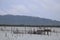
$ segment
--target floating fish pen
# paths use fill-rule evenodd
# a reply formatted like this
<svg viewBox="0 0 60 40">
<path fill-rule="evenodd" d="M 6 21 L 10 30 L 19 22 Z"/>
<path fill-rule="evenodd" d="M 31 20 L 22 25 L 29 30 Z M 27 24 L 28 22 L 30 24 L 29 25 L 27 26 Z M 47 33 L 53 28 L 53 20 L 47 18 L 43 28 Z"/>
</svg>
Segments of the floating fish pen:
<svg viewBox="0 0 60 40">
<path fill-rule="evenodd" d="M 18 34 L 36 34 L 45 35 L 49 35 L 49 33 L 55 31 L 51 29 L 54 27 L 55 27 L 57 26 L 53 26 L 45 25 L 46 26 L 40 25 L 0 25 L 0 30 L 3 31 L 10 31 L 11 33 Z M 58 27 L 60 27 L 59 25 Z"/>
</svg>

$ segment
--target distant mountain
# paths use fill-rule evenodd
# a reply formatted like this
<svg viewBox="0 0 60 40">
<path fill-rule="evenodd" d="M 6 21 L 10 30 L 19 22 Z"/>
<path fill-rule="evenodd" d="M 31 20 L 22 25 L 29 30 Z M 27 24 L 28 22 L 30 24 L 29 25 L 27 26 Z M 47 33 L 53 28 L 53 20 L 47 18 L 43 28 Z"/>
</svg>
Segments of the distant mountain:
<svg viewBox="0 0 60 40">
<path fill-rule="evenodd" d="M 48 19 L 36 17 L 26 16 L 21 16 L 15 15 L 17 16 L 11 15 L 7 15 L 1 16 L 0 14 L 0 24 L 14 24 L 18 25 L 22 24 L 26 24 L 29 25 L 27 24 L 34 25 L 60 25 L 60 21 L 57 21 Z"/>
</svg>

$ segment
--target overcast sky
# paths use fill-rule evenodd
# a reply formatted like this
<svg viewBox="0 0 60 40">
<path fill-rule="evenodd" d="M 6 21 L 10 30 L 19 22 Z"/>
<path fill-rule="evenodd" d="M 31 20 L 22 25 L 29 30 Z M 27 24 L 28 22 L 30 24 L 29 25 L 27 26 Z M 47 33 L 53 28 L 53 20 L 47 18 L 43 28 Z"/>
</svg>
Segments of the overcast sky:
<svg viewBox="0 0 60 40">
<path fill-rule="evenodd" d="M 12 14 L 13 15 L 22 15 L 33 16 L 37 16 L 38 17 L 51 19 L 60 21 L 60 0 L 0 0 L 0 15 Z"/>
</svg>

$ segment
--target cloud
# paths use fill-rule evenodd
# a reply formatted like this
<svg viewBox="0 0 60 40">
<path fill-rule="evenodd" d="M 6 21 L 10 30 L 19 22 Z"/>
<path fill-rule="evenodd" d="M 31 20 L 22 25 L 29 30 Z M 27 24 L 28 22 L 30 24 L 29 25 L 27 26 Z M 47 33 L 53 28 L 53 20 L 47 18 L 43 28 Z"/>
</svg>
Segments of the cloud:
<svg viewBox="0 0 60 40">
<path fill-rule="evenodd" d="M 13 5 L 13 7 L 12 5 L 10 9 L 8 9 L 9 14 L 10 13 L 15 14 L 25 13 L 28 13 L 30 11 L 23 5 Z"/>
<path fill-rule="evenodd" d="M 2 0 L 4 1 L 0 0 L 0 8 L 4 10 L 0 10 L 0 14 L 3 14 L 1 15 L 6 14 L 20 15 L 23 14 L 21 15 L 25 15 L 32 16 L 30 15 L 34 16 L 37 16 L 45 18 L 55 19 L 59 20 L 60 18 L 60 0 Z"/>
<path fill-rule="evenodd" d="M 6 15 L 7 13 L 0 9 L 0 15 Z"/>
<path fill-rule="evenodd" d="M 0 13 L 3 14 L 10 14 L 17 15 L 27 13 L 29 12 L 29 8 L 28 10 L 24 5 L 12 5 L 11 7 L 2 11 L 0 9 L 1 12 Z"/>
<path fill-rule="evenodd" d="M 9 0 L 3 1 L 1 0 L 1 1 L 8 9 L 8 5 L 10 9 L 7 10 L 8 11 L 14 13 L 28 13 L 30 10 L 30 12 L 34 12 L 35 10 L 35 13 L 38 9 L 39 12 L 45 10 L 45 11 L 49 12 L 49 11 L 53 13 L 57 13 L 60 12 L 59 9 L 60 11 L 60 2 L 59 4 L 60 1 L 58 0 Z M 12 5 L 11 8 L 10 7 L 10 5 Z M 6 3 L 6 4 L 5 5 L 5 3 Z M 26 6 L 27 6 L 27 7 L 26 8 Z M 39 11 L 39 10 L 40 10 L 41 11 Z"/>
<path fill-rule="evenodd" d="M 59 10 L 60 8 L 60 3 L 57 2 L 60 2 L 59 0 L 34 0 L 32 1 L 36 3 L 35 4 L 39 5 L 37 6 L 42 6 L 46 11 L 46 9 L 49 10 L 57 10 L 55 9 Z"/>
</svg>

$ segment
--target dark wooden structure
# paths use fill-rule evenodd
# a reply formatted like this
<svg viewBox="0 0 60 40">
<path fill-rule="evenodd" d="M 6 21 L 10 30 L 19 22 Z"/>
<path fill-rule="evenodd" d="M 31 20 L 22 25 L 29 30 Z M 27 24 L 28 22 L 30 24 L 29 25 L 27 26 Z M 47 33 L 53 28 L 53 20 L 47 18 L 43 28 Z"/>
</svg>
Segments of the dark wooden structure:
<svg viewBox="0 0 60 40">
<path fill-rule="evenodd" d="M 36 34 L 45 35 L 49 35 L 49 32 L 52 32 L 51 29 L 45 29 L 43 30 L 32 31 L 27 32 L 31 34 Z"/>
</svg>

